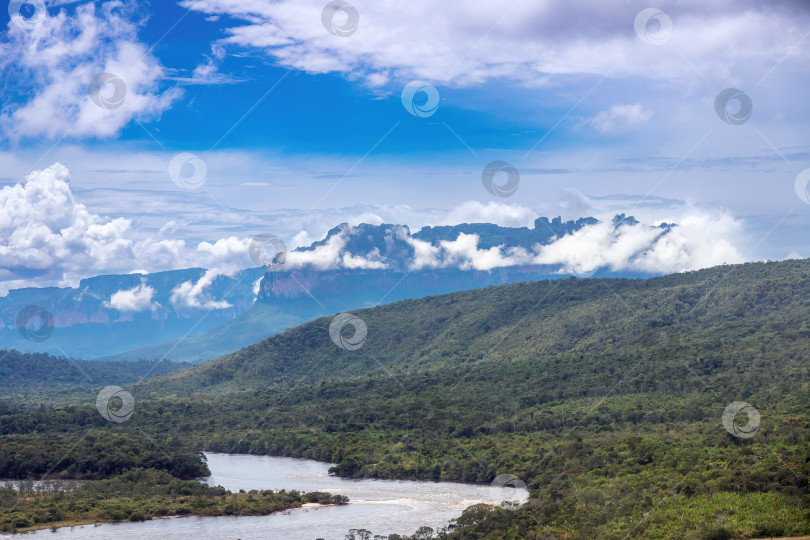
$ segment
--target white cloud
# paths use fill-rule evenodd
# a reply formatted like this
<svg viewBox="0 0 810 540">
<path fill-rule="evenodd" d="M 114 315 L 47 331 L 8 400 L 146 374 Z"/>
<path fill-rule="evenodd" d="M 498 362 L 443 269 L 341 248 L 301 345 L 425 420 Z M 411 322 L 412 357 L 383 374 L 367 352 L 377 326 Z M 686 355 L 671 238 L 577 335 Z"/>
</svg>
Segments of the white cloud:
<svg viewBox="0 0 810 540">
<path fill-rule="evenodd" d="M 630 105 L 615 105 L 606 110 L 601 112 L 594 117 L 587 120 L 585 122 L 601 133 L 612 133 L 624 131 L 630 128 L 643 123 L 653 116 L 653 112 L 644 108 L 639 104 L 634 104 Z"/>
<path fill-rule="evenodd" d="M 660 228 L 642 224 L 634 225 L 623 225 L 617 228 L 607 221 L 585 227 L 546 246 L 537 246 L 533 262 L 537 264 L 562 265 L 566 272 L 589 272 L 600 268 L 615 271 L 634 271 L 652 273 L 666 273 L 686 271 L 729 263 L 739 263 L 745 260 L 732 242 L 740 234 L 741 223 L 725 212 L 711 212 L 691 210 L 674 220 L 679 225 L 666 232 Z"/>
<path fill-rule="evenodd" d="M 556 239 L 547 245 L 535 245 L 532 250 L 505 246 L 494 246 L 487 249 L 479 249 L 479 236 L 472 234 L 460 234 L 456 240 L 439 242 L 439 247 L 403 234 L 401 238 L 414 248 L 413 269 L 434 268 L 454 268 L 483 270 L 520 265 L 546 265 L 559 267 L 561 273 L 577 273 L 581 275 L 600 269 L 617 272 L 628 271 L 653 274 L 679 272 L 714 266 L 726 263 L 739 263 L 745 260 L 734 244 L 743 225 L 726 212 L 691 209 L 671 220 L 679 224 L 669 230 L 641 223 L 614 227 L 611 220 L 602 221 Z"/>
<path fill-rule="evenodd" d="M 61 279 L 65 274 L 79 274 L 116 266 L 116 261 L 132 260 L 131 222 L 121 218 L 108 220 L 89 212 L 84 206 L 75 202 L 69 188 L 67 169 L 58 163 L 43 171 L 36 171 L 27 176 L 25 183 L 3 188 L 0 194 L 0 265 L 11 274 L 23 279 L 28 276 L 38 276 L 44 282 Z"/>
<path fill-rule="evenodd" d="M 0 72 L 4 78 L 13 76 L 28 98 L 24 102 L 5 103 L 0 121 L 5 137 L 16 139 L 24 137 L 44 136 L 54 138 L 66 135 L 104 137 L 114 136 L 133 119 L 148 120 L 157 117 L 181 95 L 176 89 L 161 91 L 158 84 L 164 76 L 164 70 L 160 63 L 137 38 L 136 5 L 131 2 L 109 1 L 100 4 L 90 3 L 75 6 L 75 13 L 68 14 L 68 8 L 44 19 L 41 25 L 34 28 L 21 28 L 10 22 L 6 40 L 0 44 Z M 102 97 L 116 102 L 109 107 L 99 106 L 90 96 L 89 86 L 95 77 L 106 72 L 118 78 L 122 84 L 119 97 L 109 83 L 98 90 Z M 123 99 L 118 107 L 118 97 Z"/>
<path fill-rule="evenodd" d="M 700 0 L 685 0 L 672 7 L 673 33 L 662 48 L 642 43 L 634 33 L 634 20 L 640 9 L 637 5 L 621 5 L 595 0 L 517 2 L 509 4 L 476 0 L 461 3 L 424 0 L 377 2 L 352 2 L 361 17 L 357 31 L 345 38 L 327 32 L 321 22 L 322 0 L 282 0 L 270 3 L 260 0 L 183 0 L 182 6 L 210 15 L 225 15 L 237 20 L 221 43 L 264 50 L 280 64 L 313 73 L 342 72 L 365 79 L 369 86 L 378 86 L 390 78 L 403 80 L 418 79 L 454 85 L 473 85 L 496 79 L 511 79 L 532 86 L 549 84 L 550 79 L 559 75 L 588 74 L 666 79 L 694 75 L 694 70 L 713 74 L 722 79 L 746 69 L 761 73 L 790 51 L 805 33 L 801 8 L 780 9 L 782 2 L 767 6 L 752 0 L 720 0 L 708 6 Z"/>
<path fill-rule="evenodd" d="M 644 271 L 673 272 L 699 269 L 727 263 L 730 264 L 743 262 L 745 258 L 732 243 L 740 233 L 742 224 L 726 212 L 708 212 L 693 210 L 682 216 L 677 221 L 678 225 L 669 234 L 659 237 L 650 248 L 643 252 L 632 261 L 633 266 Z"/>
<path fill-rule="evenodd" d="M 405 207 L 363 207 L 283 216 L 276 221 L 290 227 L 311 223 L 314 227 L 281 237 L 291 239 L 286 263 L 288 268 L 336 269 L 382 269 L 392 267 L 385 254 L 403 252 L 392 243 L 395 238 L 412 246 L 414 253 L 411 268 L 456 268 L 486 270 L 513 265 L 534 264 L 558 265 L 567 269 L 604 268 L 656 273 L 687 270 L 743 260 L 737 248 L 740 225 L 728 212 L 690 208 L 658 219 L 679 224 L 667 233 L 651 225 L 624 226 L 614 229 L 609 219 L 528 251 L 507 245 L 480 249 L 477 235 L 464 234 L 433 246 L 410 236 L 404 228 L 397 228 L 384 245 L 369 245 L 365 239 L 353 236 L 360 230 L 350 223 L 313 250 L 293 251 L 296 245 L 310 245 L 313 238 L 325 238 L 323 228 L 349 216 L 350 222 L 401 223 L 406 219 L 437 224 L 456 224 L 460 222 L 497 222 L 503 225 L 531 227 L 535 212 L 526 206 L 494 203 L 466 203 L 452 211 L 422 210 Z M 0 290 L 25 286 L 75 286 L 81 278 L 104 274 L 157 271 L 196 267 L 208 269 L 205 275 L 195 283 L 190 280 L 174 289 L 171 304 L 178 308 L 223 309 L 231 305 L 205 295 L 217 275 L 230 275 L 254 265 L 246 255 L 252 234 L 233 235 L 213 241 L 190 242 L 174 220 L 166 221 L 154 235 L 134 227 L 130 218 L 108 218 L 94 213 L 75 200 L 68 183 L 69 171 L 58 163 L 46 169 L 29 174 L 23 183 L 0 189 Z M 130 311 L 146 309 L 150 301 L 148 286 L 117 292 L 108 304 Z M 568 193 L 574 207 L 588 204 L 580 193 Z M 364 246 L 359 254 L 348 251 L 349 242 Z"/>
<path fill-rule="evenodd" d="M 22 183 L 0 188 L 0 291 L 29 284 L 34 280 L 38 286 L 54 285 L 75 286 L 81 278 L 103 274 L 132 272 L 135 268 L 151 272 L 163 270 L 196 267 L 215 269 L 220 273 L 229 274 L 250 265 L 246 256 L 249 238 L 226 237 L 213 243 L 203 241 L 191 246 L 184 239 L 167 236 L 174 226 L 170 222 L 155 236 L 134 229 L 132 220 L 124 218 L 109 218 L 93 213 L 75 200 L 69 186 L 69 171 L 58 162 L 47 169 L 30 173 Z"/>
<path fill-rule="evenodd" d="M 378 250 L 365 256 L 348 253 L 344 249 L 348 241 L 348 237 L 354 233 L 352 226 L 348 226 L 329 238 L 321 245 L 306 251 L 291 251 L 287 254 L 285 266 L 292 269 L 306 267 L 311 267 L 320 270 L 324 270 L 342 267 L 350 269 L 383 269 L 388 266 L 382 261 Z M 309 238 L 305 236 L 297 236 L 297 238 Z"/>
<path fill-rule="evenodd" d="M 206 295 L 205 291 L 213 282 L 213 280 L 221 273 L 211 270 L 207 270 L 203 276 L 195 283 L 191 281 L 184 282 L 176 286 L 171 292 L 170 303 L 177 309 L 185 309 L 187 308 L 205 310 L 210 310 L 225 309 L 233 306 L 225 300 L 216 300 Z"/>
<path fill-rule="evenodd" d="M 254 296 L 258 297 L 260 290 L 261 283 L 264 278 L 264 276 L 262 276 L 254 281 L 253 286 L 252 284 L 252 289 Z"/>
<path fill-rule="evenodd" d="M 138 312 L 156 309 L 160 305 L 151 301 L 155 293 L 155 289 L 143 283 L 142 283 L 132 289 L 118 291 L 112 294 L 109 302 L 104 303 L 105 307 L 114 309 L 123 312 Z"/>
<path fill-rule="evenodd" d="M 412 265 L 413 270 L 418 270 L 427 267 L 436 267 L 441 265 L 440 256 L 441 248 L 428 242 L 413 238 L 403 229 L 398 232 L 400 239 L 404 240 L 414 248 L 414 259 Z"/>
<path fill-rule="evenodd" d="M 445 255 L 444 266 L 451 266 L 466 270 L 472 269 L 477 270 L 490 270 L 495 268 L 526 264 L 531 263 L 531 258 L 526 250 L 521 248 L 505 248 L 501 246 L 494 246 L 488 249 L 484 250 L 478 248 L 479 239 L 478 235 L 460 234 L 456 241 L 441 241 L 440 244 Z"/>
<path fill-rule="evenodd" d="M 467 201 L 452 209 L 442 220 L 442 224 L 477 223 L 494 223 L 506 227 L 532 227 L 535 220 L 538 216 L 536 212 L 530 208 L 520 205 L 497 202 L 491 201 L 485 204 L 477 201 Z"/>
</svg>

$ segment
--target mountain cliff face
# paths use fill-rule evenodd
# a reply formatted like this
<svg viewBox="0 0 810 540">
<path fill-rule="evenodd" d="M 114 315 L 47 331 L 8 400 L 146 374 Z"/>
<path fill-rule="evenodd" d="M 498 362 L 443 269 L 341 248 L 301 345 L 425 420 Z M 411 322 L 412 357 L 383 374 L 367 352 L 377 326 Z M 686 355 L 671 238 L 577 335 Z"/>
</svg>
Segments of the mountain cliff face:
<svg viewBox="0 0 810 540">
<path fill-rule="evenodd" d="M 99 276 L 82 280 L 77 288 L 14 289 L 0 301 L 0 347 L 84 358 L 138 359 L 143 358 L 200 362 L 226 354 L 295 325 L 326 315 L 402 300 L 509 283 L 570 276 L 559 264 L 534 264 L 528 253 L 599 222 L 594 217 L 572 221 L 538 218 L 532 229 L 503 227 L 487 223 L 426 227 L 412 234 L 406 226 L 386 224 L 350 226 L 346 223 L 333 228 L 324 239 L 290 252 L 282 269 L 249 268 L 228 277 L 197 268 L 148 274 Z M 27 306 L 39 306 L 52 317 L 53 332 L 44 340 L 27 340 L 17 328 L 18 314 Z M 619 214 L 611 224 L 614 229 L 639 222 Z M 639 277 L 643 274 L 629 272 L 611 273 L 600 271 L 599 276 Z M 252 308 L 257 300 L 263 309 Z M 662 225 L 662 235 L 671 226 Z"/>
<path fill-rule="evenodd" d="M 477 249 L 486 250 L 499 247 L 510 249 L 519 248 L 530 249 L 537 245 L 547 245 L 556 239 L 580 230 L 585 226 L 598 224 L 598 220 L 591 217 L 564 222 L 558 217 L 551 220 L 542 217 L 535 220 L 534 229 L 505 227 L 487 223 L 462 224 L 449 226 L 424 227 L 413 235 L 407 226 L 386 224 L 378 225 L 363 224 L 352 226 L 344 223 L 330 230 L 324 239 L 295 250 L 299 252 L 314 252 L 327 246 L 340 237 L 343 251 L 370 261 L 384 263 L 387 269 L 397 271 L 411 271 L 417 259 L 417 242 L 429 248 L 439 248 L 445 243 L 458 241 L 462 235 L 475 236 Z M 633 218 L 625 218 L 623 214 L 614 219 L 614 226 L 637 223 Z"/>
<path fill-rule="evenodd" d="M 199 334 L 221 325 L 248 309 L 254 302 L 253 286 L 263 273 L 262 269 L 247 269 L 232 277 L 217 276 L 206 290 L 206 296 L 225 302 L 229 305 L 218 309 L 207 309 L 174 301 L 171 293 L 184 283 L 197 283 L 205 274 L 205 269 L 186 269 L 144 275 L 140 274 L 101 276 L 85 279 L 75 288 L 31 288 L 12 290 L 0 300 L 0 348 L 40 352 L 84 358 L 92 358 L 109 355 L 150 344 L 176 339 L 188 334 Z M 23 308 L 34 305 L 44 309 L 52 319 L 52 334 L 44 341 L 30 341 L 17 330 L 18 316 Z M 134 311 L 135 306 L 117 305 L 111 300 L 117 292 L 136 290 L 140 287 L 151 289 L 146 308 Z M 30 324 L 39 325 L 39 320 Z"/>
<path fill-rule="evenodd" d="M 478 252 L 497 249 L 505 251 L 543 246 L 599 221 L 592 217 L 564 222 L 558 217 L 551 220 L 542 216 L 536 220 L 533 229 L 503 227 L 486 223 L 425 227 L 412 235 L 406 226 L 385 224 L 351 226 L 344 223 L 330 230 L 325 238 L 305 248 L 299 248 L 296 253 L 314 253 L 340 238 L 341 250 L 369 263 L 366 268 L 321 270 L 312 264 L 279 270 L 275 268 L 268 270 L 260 285 L 258 300 L 277 305 L 285 299 L 307 297 L 324 306 L 324 314 L 346 309 L 349 304 L 364 307 L 392 301 L 522 281 L 567 277 L 570 273 L 563 272 L 559 264 L 513 264 L 484 269 L 454 257 L 452 245 L 465 236 L 476 238 L 474 247 Z M 420 249 L 424 251 L 445 249 L 446 253 L 420 265 Z M 613 219 L 612 228 L 639 223 L 633 218 L 620 214 Z M 606 276 L 641 277 L 649 274 L 634 272 L 613 273 L 603 270 L 597 275 Z M 662 224 L 662 235 L 672 225 Z"/>
</svg>

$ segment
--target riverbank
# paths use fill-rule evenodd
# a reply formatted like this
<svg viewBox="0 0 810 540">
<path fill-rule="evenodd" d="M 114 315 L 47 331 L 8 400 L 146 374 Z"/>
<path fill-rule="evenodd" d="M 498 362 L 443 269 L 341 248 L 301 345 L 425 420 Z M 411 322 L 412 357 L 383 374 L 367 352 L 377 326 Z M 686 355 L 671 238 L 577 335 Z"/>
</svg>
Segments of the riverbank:
<svg viewBox="0 0 810 540">
<path fill-rule="evenodd" d="M 246 540 L 287 540 L 294 538 L 343 540 L 350 529 L 367 529 L 376 534 L 410 536 L 423 526 L 438 530 L 446 527 L 467 508 L 476 504 L 499 505 L 506 500 L 524 499 L 528 494 L 525 490 L 443 482 L 375 480 L 350 480 L 328 474 L 329 463 L 278 457 L 206 453 L 206 458 L 212 474 L 204 480 L 203 487 L 224 490 L 243 503 L 252 495 L 255 500 L 263 492 L 295 494 L 322 493 L 351 499 L 351 504 L 335 505 L 322 498 L 310 501 L 304 496 L 299 497 L 300 504 L 291 504 L 286 510 L 264 515 L 243 513 L 218 515 L 204 512 L 178 514 L 174 512 L 142 521 L 132 522 L 126 519 L 114 522 L 104 519 L 84 521 L 65 521 L 53 532 L 47 530 L 58 523 L 39 524 L 27 529 L 31 539 L 64 540 L 140 540 L 148 536 L 168 540 L 220 540 L 224 537 Z M 191 507 L 193 503 L 186 501 L 185 505 Z"/>
<path fill-rule="evenodd" d="M 233 493 L 220 486 L 209 486 L 197 481 L 180 481 L 163 472 L 149 469 L 139 469 L 103 481 L 90 481 L 68 488 L 49 491 L 36 491 L 20 492 L 8 487 L 0 488 L 0 496 L 3 502 L 0 512 L 0 531 L 10 533 L 103 523 L 148 521 L 157 518 L 195 516 L 261 516 L 297 508 L 347 504 L 348 497 L 320 492 L 303 493 L 296 491 L 251 490 Z"/>
<path fill-rule="evenodd" d="M 30 527 L 22 529 L 18 529 L 16 533 L 24 533 L 41 530 L 50 530 L 55 531 L 64 527 L 76 527 L 92 525 L 119 523 L 115 521 L 108 521 L 89 518 L 85 520 L 68 520 L 50 523 L 46 523 L 36 524 Z M 304 503 L 299 506 L 292 507 L 282 510 L 277 511 L 282 512 L 301 509 L 302 510 L 335 506 L 339 506 L 347 503 Z M 156 520 L 186 518 L 194 516 L 201 517 L 201 516 L 216 517 L 208 514 L 196 514 L 184 515 L 176 514 L 176 515 L 152 517 L 152 518 L 147 517 L 144 521 L 155 519 Z M 260 515 L 268 515 L 266 514 L 257 514 Z"/>
</svg>

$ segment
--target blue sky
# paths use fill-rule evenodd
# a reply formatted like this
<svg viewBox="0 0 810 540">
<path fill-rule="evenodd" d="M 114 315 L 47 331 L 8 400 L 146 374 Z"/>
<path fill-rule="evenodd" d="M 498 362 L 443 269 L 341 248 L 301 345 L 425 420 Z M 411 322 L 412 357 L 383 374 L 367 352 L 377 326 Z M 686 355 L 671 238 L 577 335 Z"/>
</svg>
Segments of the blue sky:
<svg viewBox="0 0 810 540">
<path fill-rule="evenodd" d="M 220 262 L 198 258 L 201 242 L 241 245 L 252 235 L 272 231 L 293 246 L 317 239 L 339 222 L 394 222 L 412 226 L 463 221 L 492 221 L 507 225 L 529 225 L 537 215 L 608 217 L 622 211 L 649 223 L 697 220 L 718 242 L 690 250 L 683 268 L 753 259 L 810 256 L 805 230 L 810 223 L 810 206 L 797 196 L 793 180 L 809 165 L 806 132 L 810 110 L 806 96 L 810 11 L 803 2 L 699 1 L 662 2 L 530 1 L 448 3 L 398 0 L 356 1 L 334 14 L 338 27 L 353 9 L 360 22 L 349 36 L 332 35 L 322 21 L 328 2 L 311 0 L 200 0 L 121 2 L 48 2 L 45 18 L 37 18 L 37 2 L 22 6 L 23 20 L 0 14 L 0 68 L 3 72 L 0 154 L 5 201 L 18 201 L 1 226 L 7 239 L 0 252 L 13 259 L 0 274 L 5 285 L 69 283 L 85 272 L 131 271 L 132 246 L 141 245 L 137 263 L 150 270 Z M 39 217 L 37 208 L 19 211 L 32 197 L 11 190 L 33 172 L 60 162 L 68 170 L 41 182 L 65 211 L 59 219 Z M 481 171 L 493 160 L 507 161 L 520 172 L 520 187 L 512 198 L 493 197 L 481 184 Z M 180 151 L 199 155 L 207 172 L 202 188 L 184 191 L 170 180 L 169 163 Z M 440 95 L 438 110 L 426 117 L 410 115 L 401 102 L 401 91 L 413 80 L 430 84 Z M 714 98 L 726 88 L 738 88 L 753 102 L 752 114 L 737 126 L 720 119 Z M 92 101 L 87 84 L 105 72 L 127 85 L 120 107 L 106 108 Z M 107 227 L 98 245 L 68 241 L 60 231 L 67 224 L 78 232 L 93 226 Z M 74 249 L 96 261 L 83 271 L 65 263 Z M 44 233 L 33 242 L 23 239 L 39 223 Z M 43 266 L 56 267 L 55 273 L 33 271 Z M 9 13 L 19 13 L 19 2 L 11 2 Z"/>
</svg>

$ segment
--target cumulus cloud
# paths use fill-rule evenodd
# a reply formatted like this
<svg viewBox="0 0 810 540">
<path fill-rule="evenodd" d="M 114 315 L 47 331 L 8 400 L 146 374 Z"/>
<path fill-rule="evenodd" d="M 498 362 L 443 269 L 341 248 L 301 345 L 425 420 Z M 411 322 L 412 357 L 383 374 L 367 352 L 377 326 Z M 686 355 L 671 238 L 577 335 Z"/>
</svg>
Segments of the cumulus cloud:
<svg viewBox="0 0 810 540">
<path fill-rule="evenodd" d="M 31 172 L 22 183 L 0 189 L 0 289 L 4 292 L 13 287 L 26 286 L 34 279 L 39 286 L 54 285 L 75 286 L 81 278 L 108 273 L 129 273 L 136 268 L 151 271 L 196 267 L 215 269 L 220 273 L 232 273 L 248 265 L 247 250 L 249 238 L 228 237 L 212 242 L 200 242 L 195 245 L 167 234 L 172 228 L 169 223 L 158 235 L 149 235 L 134 229 L 132 221 L 124 218 L 108 218 L 91 212 L 82 204 L 76 201 L 70 189 L 68 168 L 58 163 L 44 170 Z"/>
<path fill-rule="evenodd" d="M 414 249 L 412 269 L 437 268 L 456 268 L 468 270 L 489 270 L 511 266 L 540 265 L 556 268 L 559 273 L 584 275 L 600 269 L 612 272 L 632 271 L 641 273 L 656 274 L 686 271 L 729 263 L 743 262 L 744 258 L 732 241 L 739 236 L 742 224 L 727 213 L 719 211 L 712 212 L 693 209 L 676 219 L 677 225 L 671 228 L 639 223 L 614 225 L 610 220 L 583 227 L 576 232 L 555 238 L 547 245 L 538 244 L 529 249 L 502 245 L 483 249 L 478 247 L 481 238 L 474 234 L 460 234 L 454 241 L 443 240 L 437 246 L 401 233 L 401 238 Z"/>
<path fill-rule="evenodd" d="M 418 79 L 461 86 L 479 84 L 488 80 L 509 78 L 532 86 L 545 85 L 558 75 L 603 74 L 663 79 L 693 74 L 694 69 L 724 77 L 731 73 L 772 65 L 790 51 L 805 33 L 806 10 L 796 8 L 796 2 L 774 2 L 767 5 L 751 0 L 720 0 L 709 5 L 698 0 L 684 0 L 671 8 L 674 29 L 667 44 L 692 60 L 692 67 L 677 54 L 662 55 L 659 48 L 641 43 L 634 31 L 634 20 L 641 8 L 636 5 L 587 0 L 564 2 L 544 0 L 506 4 L 476 0 L 461 3 L 412 0 L 405 5 L 400 1 L 374 2 L 353 2 L 360 16 L 358 30 L 348 37 L 338 37 L 326 31 L 321 22 L 323 0 L 281 0 L 270 3 L 260 0 L 183 0 L 182 6 L 210 15 L 230 17 L 238 22 L 229 28 L 222 44 L 263 50 L 280 64 L 314 73 L 341 72 L 364 78 L 369 86 L 377 86 L 391 79 Z"/>
<path fill-rule="evenodd" d="M 5 40 L 0 43 L 0 70 L 4 79 L 14 78 L 18 100 L 4 103 L 0 121 L 5 137 L 15 139 L 25 137 L 44 136 L 54 138 L 67 135 L 74 136 L 110 137 L 119 133 L 123 127 L 133 119 L 147 120 L 157 117 L 179 97 L 177 89 L 161 90 L 158 85 L 164 77 L 164 70 L 160 63 L 138 39 L 137 5 L 133 2 L 109 1 L 100 4 L 89 3 L 76 6 L 71 14 L 66 7 L 43 20 L 41 25 L 31 28 L 20 28 L 11 21 Z M 90 86 L 96 77 L 106 73 L 116 78 L 97 87 L 99 99 L 107 104 L 98 105 L 91 96 Z"/>
<path fill-rule="evenodd" d="M 44 282 L 62 277 L 65 273 L 81 273 L 85 270 L 102 269 L 116 266 L 116 261 L 131 259 L 133 242 L 128 238 L 131 232 L 131 222 L 120 218 L 108 220 L 91 213 L 82 205 L 75 202 L 68 183 L 68 170 L 59 163 L 43 171 L 36 171 L 27 176 L 24 184 L 4 187 L 0 192 L 0 264 L 9 274 L 21 277 L 42 277 Z"/>
<path fill-rule="evenodd" d="M 731 242 L 741 231 L 741 223 L 725 212 L 712 212 L 693 210 L 678 218 L 676 227 L 668 229 L 641 224 L 613 226 L 610 221 L 584 227 L 578 231 L 560 238 L 549 245 L 536 247 L 537 255 L 532 259 L 535 264 L 562 265 L 562 271 L 568 273 L 586 273 L 601 269 L 612 271 L 635 271 L 649 273 L 663 273 L 687 271 L 729 263 L 744 262 L 744 257 Z"/>
<path fill-rule="evenodd" d="M 177 309 L 226 309 L 231 304 L 210 296 L 210 286 L 218 275 L 232 276 L 243 269 L 254 266 L 247 255 L 251 235 L 233 235 L 213 241 L 189 242 L 177 234 L 176 223 L 168 222 L 154 235 L 135 228 L 130 218 L 110 218 L 93 213 L 75 200 L 69 185 L 69 171 L 57 163 L 47 169 L 30 173 L 22 183 L 0 189 L 0 286 L 3 290 L 33 284 L 75 286 L 81 278 L 104 274 L 146 272 L 197 267 L 207 270 L 201 279 L 182 283 L 173 289 L 169 303 Z M 520 247 L 507 245 L 480 247 L 480 238 L 474 234 L 463 234 L 431 243 L 414 237 L 406 227 L 397 225 L 378 230 L 347 224 L 328 236 L 303 232 L 290 236 L 292 242 L 310 246 L 312 238 L 325 238 L 309 249 L 288 251 L 285 268 L 322 270 L 343 269 L 377 270 L 395 268 L 454 268 L 483 271 L 518 265 L 551 265 L 563 271 L 603 268 L 615 271 L 633 271 L 653 273 L 676 272 L 744 260 L 736 247 L 741 223 L 726 212 L 689 208 L 679 215 L 668 216 L 666 221 L 678 224 L 670 229 L 639 223 L 624 223 L 617 227 L 608 219 L 553 240 L 550 244 Z M 531 228 L 535 213 L 526 206 L 495 203 L 467 203 L 451 212 L 405 210 L 405 215 L 439 223 L 490 222 Z M 142 311 L 154 307 L 151 287 L 144 285 L 114 293 L 107 305 L 121 311 Z M 569 194 L 574 206 L 587 204 L 580 193 Z M 377 215 L 368 208 L 362 208 L 356 215 Z M 389 222 L 399 221 L 393 212 Z"/>
<path fill-rule="evenodd" d="M 156 309 L 160 305 L 152 300 L 156 290 L 150 286 L 142 283 L 131 289 L 118 291 L 112 294 L 110 300 L 104 303 L 105 307 L 117 310 L 123 312 L 138 312 Z"/>
</svg>

